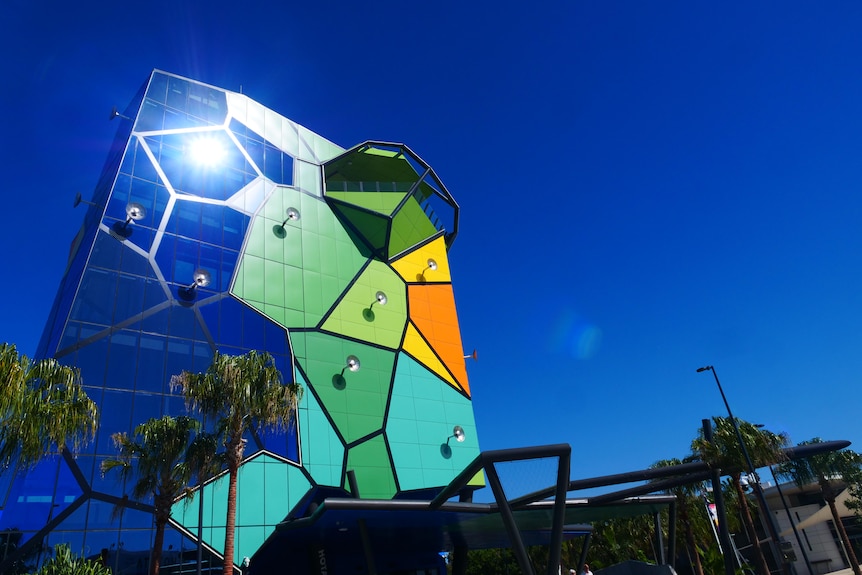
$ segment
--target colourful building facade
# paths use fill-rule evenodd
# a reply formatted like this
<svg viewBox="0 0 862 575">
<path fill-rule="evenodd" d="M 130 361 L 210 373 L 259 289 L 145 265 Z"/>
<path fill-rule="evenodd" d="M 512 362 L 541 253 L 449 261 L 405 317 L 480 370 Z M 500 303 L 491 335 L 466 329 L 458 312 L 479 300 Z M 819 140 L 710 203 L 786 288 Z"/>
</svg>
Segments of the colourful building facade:
<svg viewBox="0 0 862 575">
<path fill-rule="evenodd" d="M 215 353 L 240 354 L 254 349 L 270 352 L 286 380 L 305 388 L 294 428 L 284 433 L 248 437 L 245 462 L 240 468 L 235 562 L 252 554 L 302 498 L 318 487 L 348 488 L 348 472 L 353 472 L 362 498 L 404 497 L 446 486 L 478 453 L 478 443 L 447 255 L 458 232 L 458 206 L 433 170 L 405 145 L 369 141 L 347 151 L 242 95 L 155 70 L 130 105 L 114 118 L 119 131 L 79 231 L 70 248 L 68 264 L 36 355 L 80 367 L 87 392 L 100 406 L 100 428 L 95 441 L 80 453 L 47 460 L 25 476 L 7 473 L 0 477 L 0 529 L 7 569 L 15 561 L 37 561 L 39 553 L 63 542 L 85 556 L 100 556 L 118 573 L 145 573 L 153 532 L 151 502 L 128 499 L 128 486 L 100 473 L 100 462 L 116 454 L 110 434 L 131 429 L 149 418 L 187 413 L 182 397 L 168 383 L 181 370 L 204 371 Z M 177 572 L 197 548 L 199 533 L 210 562 L 216 563 L 223 548 L 227 481 L 219 476 L 204 485 L 202 498 L 176 504 L 164 551 L 162 571 Z"/>
</svg>

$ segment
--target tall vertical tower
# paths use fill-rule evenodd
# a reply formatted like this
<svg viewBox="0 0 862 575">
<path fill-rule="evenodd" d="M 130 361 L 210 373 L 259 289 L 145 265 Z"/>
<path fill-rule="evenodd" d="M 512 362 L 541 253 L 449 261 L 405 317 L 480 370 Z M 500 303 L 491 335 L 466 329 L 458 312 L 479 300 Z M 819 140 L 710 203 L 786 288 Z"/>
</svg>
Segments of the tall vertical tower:
<svg viewBox="0 0 862 575">
<path fill-rule="evenodd" d="M 26 475 L 0 475 L 0 570 L 38 560 L 39 553 L 61 542 L 87 557 L 102 557 L 118 574 L 146 573 L 152 538 L 152 503 L 128 498 L 128 486 L 99 473 L 100 461 L 116 454 L 110 435 L 129 431 L 151 417 L 186 414 L 183 399 L 167 385 L 174 373 L 205 370 L 216 351 L 233 355 L 261 349 L 272 354 L 286 381 L 299 382 L 305 389 L 294 428 L 285 433 L 250 437 L 240 472 L 236 537 L 237 561 L 252 554 L 299 501 L 317 487 L 345 488 L 351 470 L 365 498 L 390 498 L 446 486 L 479 452 L 447 255 L 458 229 L 458 206 L 433 170 L 405 145 L 372 141 L 343 149 L 244 96 L 156 70 L 126 110 L 115 114 L 118 134 L 78 234 L 71 244 L 68 265 L 36 355 L 80 367 L 87 392 L 100 406 L 100 428 L 95 441 L 76 457 L 66 453 L 48 460 Z M 202 486 L 203 496 L 190 505 L 178 501 L 165 543 L 162 571 L 178 570 L 201 540 L 209 561 L 216 564 L 223 547 L 227 480 L 218 476 Z M 457 425 L 461 443 L 446 446 Z"/>
</svg>

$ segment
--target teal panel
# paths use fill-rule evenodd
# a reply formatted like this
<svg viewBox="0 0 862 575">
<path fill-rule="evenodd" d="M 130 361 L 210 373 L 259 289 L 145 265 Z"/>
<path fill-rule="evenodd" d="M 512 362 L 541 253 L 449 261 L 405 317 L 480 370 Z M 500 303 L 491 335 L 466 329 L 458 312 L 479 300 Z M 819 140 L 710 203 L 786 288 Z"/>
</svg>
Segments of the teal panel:
<svg viewBox="0 0 862 575">
<path fill-rule="evenodd" d="M 317 483 L 321 485 L 337 486 L 341 485 L 342 469 L 344 454 L 344 446 L 329 422 L 313 393 L 306 391 L 301 402 L 298 415 L 303 466 Z M 298 374 L 298 382 L 302 384 L 305 389 L 309 388 L 307 382 Z"/>
<path fill-rule="evenodd" d="M 237 527 L 237 563 L 245 556 L 251 556 L 296 503 L 306 494 L 311 485 L 300 469 L 263 453 L 261 453 L 240 466 L 237 488 Z M 228 479 L 226 474 L 204 486 L 204 541 L 219 552 L 223 551 L 226 515 Z M 173 518 L 193 534 L 197 533 L 199 499 L 195 498 L 189 505 L 183 499 L 173 506 Z M 244 541 L 239 543 L 240 536 Z"/>
<path fill-rule="evenodd" d="M 451 386 L 402 352 L 398 357 L 387 421 L 386 432 L 400 488 L 406 490 L 445 486 L 479 454 L 475 423 L 471 401 L 456 391 Z M 452 439 L 448 442 L 452 452 L 441 451 L 456 424 L 460 425 L 465 431 L 465 441 L 460 443 Z"/>
</svg>

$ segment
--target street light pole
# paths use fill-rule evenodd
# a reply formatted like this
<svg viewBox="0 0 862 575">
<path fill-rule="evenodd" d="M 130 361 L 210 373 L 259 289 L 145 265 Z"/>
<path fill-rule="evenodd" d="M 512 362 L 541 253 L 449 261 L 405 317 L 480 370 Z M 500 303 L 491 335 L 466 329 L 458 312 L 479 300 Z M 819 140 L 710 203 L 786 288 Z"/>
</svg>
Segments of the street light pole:
<svg viewBox="0 0 862 575">
<path fill-rule="evenodd" d="M 770 537 L 770 548 L 777 566 L 785 573 L 790 574 L 791 570 L 789 565 L 784 561 L 779 549 L 779 540 L 777 528 L 775 525 L 774 518 L 763 494 L 758 475 L 741 434 L 737 420 L 733 415 L 731 409 L 716 372 L 713 366 L 709 365 L 697 369 L 698 374 L 707 370 L 712 372 L 724 403 L 745 459 L 749 474 L 754 479 L 753 486 L 754 493 L 761 510 L 761 520 Z"/>
</svg>

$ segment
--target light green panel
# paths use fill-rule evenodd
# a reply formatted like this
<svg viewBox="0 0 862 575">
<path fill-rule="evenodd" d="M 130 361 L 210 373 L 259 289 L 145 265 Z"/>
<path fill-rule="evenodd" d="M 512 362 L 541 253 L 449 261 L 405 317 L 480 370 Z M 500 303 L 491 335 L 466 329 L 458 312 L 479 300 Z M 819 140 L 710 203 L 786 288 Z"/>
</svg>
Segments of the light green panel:
<svg viewBox="0 0 862 575">
<path fill-rule="evenodd" d="M 335 486 L 341 483 L 344 447 L 325 415 L 313 393 L 307 392 L 303 397 L 298 413 L 302 458 L 303 466 L 318 484 Z M 298 381 L 305 389 L 309 387 L 306 381 L 302 378 L 301 374 L 297 374 Z"/>
<path fill-rule="evenodd" d="M 343 218 L 350 222 L 356 229 L 356 230 L 372 249 L 378 252 L 382 252 L 385 248 L 388 235 L 388 230 L 390 222 L 388 217 L 382 216 L 335 201 L 332 203 L 333 209 L 339 212 Z"/>
<path fill-rule="evenodd" d="M 308 376 L 310 385 L 319 396 L 322 406 L 329 414 L 341 435 L 348 444 L 382 428 L 384 415 L 395 356 L 394 352 L 381 349 L 330 335 L 313 332 L 293 332 L 291 336 L 294 347 L 295 359 Z M 360 369 L 355 372 L 344 370 L 344 386 L 339 390 L 340 382 L 337 378 L 346 364 L 348 355 L 355 355 L 360 361 Z"/>
<path fill-rule="evenodd" d="M 322 196 L 322 185 L 320 169 L 320 165 L 297 160 L 295 163 L 295 171 L 294 178 L 296 187 L 307 192 L 319 197 Z"/>
<path fill-rule="evenodd" d="M 390 499 L 396 494 L 396 486 L 383 436 L 378 436 L 350 449 L 348 453 L 347 471 L 354 470 L 360 495 L 364 499 Z"/>
<path fill-rule="evenodd" d="M 322 328 L 328 331 L 377 344 L 394 349 L 399 347 L 407 316 L 406 286 L 401 278 L 388 265 L 373 259 L 323 324 Z M 377 304 L 376 295 L 379 290 L 387 295 L 386 305 Z"/>
<path fill-rule="evenodd" d="M 276 186 L 260 212 L 253 220 L 231 293 L 286 328 L 315 327 L 367 260 L 347 231 L 325 202 L 286 186 Z M 290 206 L 301 212 L 299 220 L 283 222 Z"/>
<path fill-rule="evenodd" d="M 244 557 L 253 555 L 274 528 L 307 492 L 312 486 L 299 468 L 262 453 L 242 464 L 239 470 L 237 488 L 237 508 L 236 517 L 238 526 L 236 533 L 238 562 Z M 219 552 L 223 552 L 228 484 L 228 478 L 226 474 L 204 486 L 204 514 L 203 533 L 204 541 Z M 173 506 L 173 517 L 193 534 L 197 534 L 199 500 L 197 496 L 188 506 L 183 499 Z"/>
<path fill-rule="evenodd" d="M 389 216 L 397 207 L 406 195 L 406 192 L 378 192 L 374 191 L 364 192 L 349 192 L 327 191 L 327 197 L 332 198 Z"/>
<path fill-rule="evenodd" d="M 401 353 L 398 358 L 390 405 L 387 418 L 386 432 L 400 488 L 406 490 L 445 486 L 479 454 L 475 423 L 471 401 L 456 391 L 451 386 L 405 354 Z M 454 438 L 448 441 L 452 456 L 447 458 L 441 448 L 452 434 L 455 425 L 460 425 L 465 431 L 465 440 L 459 443 Z"/>
<path fill-rule="evenodd" d="M 390 235 L 388 256 L 392 257 L 420 243 L 436 234 L 437 230 L 414 197 L 411 197 L 399 211 L 394 216 Z"/>
</svg>

